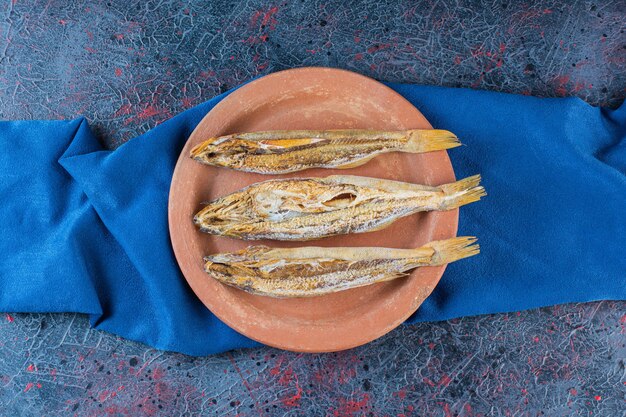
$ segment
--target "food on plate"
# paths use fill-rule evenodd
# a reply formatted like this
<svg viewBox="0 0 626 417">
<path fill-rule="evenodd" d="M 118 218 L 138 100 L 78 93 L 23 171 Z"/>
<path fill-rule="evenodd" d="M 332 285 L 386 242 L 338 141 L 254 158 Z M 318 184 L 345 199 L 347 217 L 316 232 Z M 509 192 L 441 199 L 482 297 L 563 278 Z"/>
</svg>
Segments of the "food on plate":
<svg viewBox="0 0 626 417">
<path fill-rule="evenodd" d="M 478 200 L 487 193 L 480 184 L 480 174 L 439 186 L 428 186 L 367 177 L 335 175 L 324 178 L 280 179 L 257 183 L 210 202 L 194 216 L 194 221 L 201 231 L 211 234 L 249 240 L 266 239 L 292 241 L 302 241 L 342 234 L 367 232 L 383 229 L 401 217 L 423 211 L 441 211 L 453 209 Z"/>
<path fill-rule="evenodd" d="M 412 269 L 424 266 L 438 266 L 478 254 L 480 249 L 474 237 L 458 237 L 449 239 L 431 242 L 417 249 L 394 249 L 374 247 L 341 247 L 335 248 L 307 247 L 284 249 L 270 248 L 266 246 L 251 246 L 238 252 L 217 254 L 205 257 L 205 271 L 220 282 L 254 294 L 281 298 L 317 296 L 399 278 L 407 276 Z"/>
<path fill-rule="evenodd" d="M 422 153 L 452 148 L 461 145 L 454 134 L 445 130 L 419 129 L 396 131 L 352 130 L 292 130 L 240 133 L 211 138 L 193 148 L 190 156 L 201 163 L 261 174 L 280 174 L 294 172 L 312 168 L 352 168 L 363 164 L 378 155 L 390 152 Z"/>
</svg>

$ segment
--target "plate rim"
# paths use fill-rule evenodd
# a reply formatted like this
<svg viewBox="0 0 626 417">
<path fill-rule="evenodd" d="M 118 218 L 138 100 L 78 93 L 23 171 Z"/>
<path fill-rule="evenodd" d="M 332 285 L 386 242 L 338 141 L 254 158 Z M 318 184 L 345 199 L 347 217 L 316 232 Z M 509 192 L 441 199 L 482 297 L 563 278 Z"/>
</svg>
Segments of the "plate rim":
<svg viewBox="0 0 626 417">
<path fill-rule="evenodd" d="M 319 353 L 336 352 L 351 349 L 374 341 L 395 329 L 407 320 L 431 294 L 445 272 L 447 265 L 432 267 L 439 269 L 435 286 L 429 289 L 423 297 L 415 297 L 419 302 L 414 301 L 410 309 L 402 316 L 385 327 L 381 327 L 380 331 L 372 333 L 373 337 L 368 337 L 340 348 L 331 348 L 325 349 L 287 346 L 262 338 L 258 338 L 241 330 L 236 322 L 231 321 L 229 317 L 215 312 L 198 294 L 182 267 L 173 234 L 172 203 L 174 186 L 180 181 L 182 161 L 189 159 L 184 151 L 189 141 L 201 125 L 203 120 L 216 109 L 228 105 L 230 101 L 235 101 L 240 93 L 248 87 L 271 78 L 306 72 L 342 73 L 352 77 L 361 78 L 365 81 L 375 83 L 413 108 L 426 122 L 431 129 L 432 125 L 414 105 L 399 93 L 383 83 L 370 77 L 348 70 L 337 68 L 306 66 L 279 71 L 254 79 L 239 86 L 206 113 L 194 128 L 185 142 L 177 159 L 168 192 L 168 229 L 170 241 L 177 264 L 186 283 L 200 302 L 217 318 L 238 333 L 265 345 L 289 351 L 307 353 Z M 459 209 L 454 209 L 455 214 L 450 229 L 454 236 L 458 236 L 459 214 Z M 453 177 L 456 177 L 448 152 L 443 150 L 446 165 L 450 167 Z M 268 180 L 272 177 L 268 175 Z"/>
</svg>

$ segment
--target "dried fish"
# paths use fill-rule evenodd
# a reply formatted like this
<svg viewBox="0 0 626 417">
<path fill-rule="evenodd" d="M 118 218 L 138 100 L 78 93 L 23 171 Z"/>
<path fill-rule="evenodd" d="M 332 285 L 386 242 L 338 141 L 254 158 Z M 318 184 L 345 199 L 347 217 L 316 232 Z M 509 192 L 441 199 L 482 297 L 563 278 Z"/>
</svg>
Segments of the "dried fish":
<svg viewBox="0 0 626 417">
<path fill-rule="evenodd" d="M 190 157 L 202 163 L 243 171 L 267 174 L 278 174 L 294 172 L 310 168 L 352 168 L 363 164 L 379 154 L 393 152 L 421 153 L 452 148 L 461 144 L 453 133 L 443 130 L 423 130 L 415 129 L 402 131 L 346 130 L 305 130 L 240 133 L 209 139 L 193 148 Z"/>
<path fill-rule="evenodd" d="M 205 257 L 205 271 L 221 282 L 254 294 L 276 297 L 307 297 L 321 295 L 395 279 L 408 275 L 408 271 L 418 267 L 442 265 L 480 253 L 475 237 L 458 237 L 450 239 L 432 242 L 416 249 L 394 249 L 371 247 L 352 248 L 348 247 L 333 248 L 309 247 L 286 249 L 275 249 L 264 246 L 251 246 L 239 252 L 218 254 Z"/>
<path fill-rule="evenodd" d="M 359 176 L 331 176 L 324 178 L 287 179 L 271 180 L 255 184 L 211 202 L 194 216 L 194 221 L 202 232 L 248 240 L 263 239 L 303 241 L 340 234 L 368 232 L 385 228 L 399 218 L 421 211 L 448 210 L 476 201 L 486 194 L 480 183 L 480 176 L 476 175 L 459 181 L 435 187 Z"/>
</svg>

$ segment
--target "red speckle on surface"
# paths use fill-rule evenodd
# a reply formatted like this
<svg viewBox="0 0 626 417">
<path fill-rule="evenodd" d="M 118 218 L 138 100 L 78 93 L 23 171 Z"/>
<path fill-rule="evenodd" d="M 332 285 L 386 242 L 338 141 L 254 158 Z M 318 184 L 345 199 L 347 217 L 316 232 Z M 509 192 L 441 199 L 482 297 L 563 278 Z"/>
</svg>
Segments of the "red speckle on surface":
<svg viewBox="0 0 626 417">
<path fill-rule="evenodd" d="M 456 57 L 455 55 L 454 63 L 455 65 L 459 65 L 461 62 L 461 57 L 457 55 Z"/>
<path fill-rule="evenodd" d="M 275 366 L 269 370 L 270 374 L 274 376 L 280 374 L 280 369 L 282 362 L 282 360 L 279 360 L 276 366 Z"/>
<path fill-rule="evenodd" d="M 390 44 L 377 44 L 372 46 L 367 49 L 367 52 L 371 54 L 372 53 L 389 48 L 392 45 Z"/>
<path fill-rule="evenodd" d="M 119 77 L 120 76 L 122 75 L 122 69 L 120 68 L 115 68 L 115 76 Z"/>
<path fill-rule="evenodd" d="M 6 320 L 10 323 L 13 323 L 14 322 L 14 318 L 9 314 L 8 313 L 6 314 L 5 315 Z M 625 315 L 624 317 L 626 317 Z"/>
<path fill-rule="evenodd" d="M 256 11 L 251 18 L 251 22 L 252 26 L 257 26 L 260 22 L 260 25 L 267 27 L 272 30 L 274 30 L 278 22 L 274 16 L 279 10 L 278 7 L 275 6 L 266 11 L 262 10 Z"/>
<path fill-rule="evenodd" d="M 119 117 L 125 115 L 127 115 L 131 113 L 131 106 L 130 104 L 126 104 L 122 106 L 114 113 L 114 117 Z"/>
<path fill-rule="evenodd" d="M 95 53 L 98 52 L 94 49 L 90 47 L 85 47 L 86 48 L 84 49 L 90 53 Z"/>
<path fill-rule="evenodd" d="M 285 406 L 290 407 L 294 407 L 299 405 L 299 402 L 302 397 L 302 393 L 303 391 L 299 384 L 299 381 L 297 375 L 293 374 L 294 379 L 295 377 L 296 394 L 292 396 L 289 396 L 281 400 L 281 401 Z"/>
<path fill-rule="evenodd" d="M 36 371 L 36 368 L 34 364 L 30 364 L 26 369 L 29 373 L 30 372 Z"/>
<path fill-rule="evenodd" d="M 360 43 L 361 39 L 360 37 L 356 36 L 354 38 L 354 42 L 356 43 Z"/>
<path fill-rule="evenodd" d="M 124 35 L 120 33 L 116 34 L 114 34 L 114 36 L 117 40 L 121 40 L 124 39 Z"/>
<path fill-rule="evenodd" d="M 407 392 L 405 388 L 394 393 L 397 397 L 401 399 L 405 399 L 407 394 Z M 434 387 L 434 382 L 433 385 Z M 426 377 L 425 379 L 427 379 Z"/>
<path fill-rule="evenodd" d="M 597 396 L 594 396 L 594 399 L 597 401 L 601 401 L 602 399 L 603 398 L 599 395 L 595 395 Z"/>
<path fill-rule="evenodd" d="M 30 383 L 27 383 L 25 387 L 24 392 L 28 392 L 34 385 L 32 382 L 28 382 Z"/>
<path fill-rule="evenodd" d="M 571 388 L 569 391 L 569 392 L 572 396 L 576 396 L 577 394 L 577 390 L 575 388 Z"/>
<path fill-rule="evenodd" d="M 540 337 L 536 336 L 533 338 L 533 342 L 537 343 L 539 342 L 539 338 Z"/>
<path fill-rule="evenodd" d="M 166 109 L 161 109 L 157 107 L 153 104 L 146 104 L 142 111 L 141 111 L 134 116 L 129 117 L 124 121 L 124 125 L 128 125 L 128 124 L 137 120 L 145 120 L 158 116 L 160 117 L 155 121 L 158 124 L 167 119 L 171 117 L 171 113 Z M 126 104 L 116 111 L 115 116 L 117 117 L 133 113 L 132 105 Z"/>
<path fill-rule="evenodd" d="M 485 54 L 484 53 L 482 45 L 480 45 L 476 47 L 471 49 L 470 52 L 473 58 L 476 58 L 481 56 Z"/>
<path fill-rule="evenodd" d="M 438 385 L 441 386 L 447 387 L 451 382 L 453 380 L 446 374 L 444 374 L 440 380 Z"/>
<path fill-rule="evenodd" d="M 106 400 L 109 396 L 110 392 L 107 390 L 103 390 L 98 396 L 99 401 L 102 402 Z"/>
<path fill-rule="evenodd" d="M 157 366 L 154 370 L 153 372 L 153 376 L 154 380 L 158 380 L 164 377 L 165 375 L 165 370 L 160 367 Z"/>
<path fill-rule="evenodd" d="M 434 349 L 436 345 L 432 342 L 431 342 L 428 344 L 428 348 L 431 350 L 433 350 Z"/>
<path fill-rule="evenodd" d="M 268 67 L 268 63 L 266 62 L 264 63 L 260 63 L 262 64 L 257 65 L 257 70 L 259 70 L 259 71 L 264 69 Z"/>
<path fill-rule="evenodd" d="M 285 369 L 282 375 L 279 379 L 278 382 L 283 385 L 288 385 L 294 377 L 294 373 L 292 368 L 290 366 L 289 368 Z"/>
<path fill-rule="evenodd" d="M 199 81 L 202 79 L 207 79 L 211 77 L 213 77 L 217 74 L 214 71 L 210 70 L 206 71 L 200 71 L 199 75 L 197 80 Z"/>
<path fill-rule="evenodd" d="M 501 53 L 505 52 L 506 48 L 506 45 L 504 43 L 500 43 L 499 48 L 499 52 Z"/>
<path fill-rule="evenodd" d="M 622 324 L 622 325 L 626 324 L 626 314 L 624 314 L 620 319 L 620 324 Z M 12 321 L 11 319 L 10 321 Z"/>
<path fill-rule="evenodd" d="M 162 110 L 158 110 L 155 106 L 151 105 L 148 105 L 143 111 L 139 113 L 136 117 L 140 119 L 146 119 L 154 116 L 159 114 L 163 111 Z"/>
<path fill-rule="evenodd" d="M 363 54 L 361 53 L 357 53 L 355 56 L 355 60 L 357 60 L 358 61 L 363 59 Z"/>
<path fill-rule="evenodd" d="M 432 387 L 434 387 L 436 385 L 433 381 L 426 377 L 424 377 L 423 380 L 423 382 Z"/>
<path fill-rule="evenodd" d="M 342 369 L 339 374 L 338 381 L 340 384 L 344 384 L 356 377 L 356 372 L 355 368 L 348 368 L 346 369 Z"/>
<path fill-rule="evenodd" d="M 256 11 L 253 15 L 251 19 L 251 24 L 252 26 L 256 26 L 260 17 L 264 14 L 263 13 L 262 11 Z"/>
<path fill-rule="evenodd" d="M 368 406 L 369 396 L 366 392 L 362 397 L 360 401 L 349 400 L 342 398 L 339 401 L 339 405 L 336 410 L 331 409 L 333 416 L 338 417 L 351 417 L 357 415 L 363 415 L 363 409 Z"/>
<path fill-rule="evenodd" d="M 452 415 L 448 404 L 447 403 L 443 405 L 443 409 L 445 417 L 452 417 Z"/>
<path fill-rule="evenodd" d="M 187 97 L 183 97 L 181 100 L 181 103 L 184 108 L 190 108 L 192 105 L 192 99 L 191 99 Z"/>
<path fill-rule="evenodd" d="M 556 92 L 558 95 L 562 96 L 566 95 L 567 91 L 566 86 L 570 79 L 570 75 L 563 75 L 555 78 L 555 81 L 557 85 Z"/>
<path fill-rule="evenodd" d="M 67 24 L 67 21 L 62 19 L 58 21 L 60 23 L 58 24 L 65 25 Z"/>
<path fill-rule="evenodd" d="M 89 40 L 93 40 L 94 36 L 93 37 L 93 33 L 86 29 L 85 31 L 87 35 Z"/>
<path fill-rule="evenodd" d="M 274 6 L 274 7 L 270 8 L 268 12 L 266 12 L 263 18 L 262 25 L 266 25 L 267 27 L 268 22 L 270 25 L 270 29 L 275 29 L 275 26 L 277 22 L 274 16 L 278 11 L 278 7 Z"/>
</svg>

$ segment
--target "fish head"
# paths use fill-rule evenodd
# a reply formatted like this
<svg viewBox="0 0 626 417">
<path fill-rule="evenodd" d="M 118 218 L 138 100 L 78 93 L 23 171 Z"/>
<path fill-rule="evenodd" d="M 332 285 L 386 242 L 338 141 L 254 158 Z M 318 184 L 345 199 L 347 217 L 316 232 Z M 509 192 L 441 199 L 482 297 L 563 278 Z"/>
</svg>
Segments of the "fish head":
<svg viewBox="0 0 626 417">
<path fill-rule="evenodd" d="M 249 292 L 253 292 L 255 276 L 259 274 L 255 272 L 257 264 L 257 260 L 272 249 L 263 245 L 255 245 L 236 252 L 226 253 L 222 253 L 206 256 L 204 259 L 205 263 L 204 268 L 206 272 L 219 281 L 225 284 L 236 287 Z"/>
<path fill-rule="evenodd" d="M 245 192 L 237 192 L 207 203 L 195 216 L 193 221 L 202 231 L 213 234 L 225 234 L 226 229 L 240 223 L 245 223 L 246 219 L 251 219 L 251 214 L 248 209 L 249 205 L 247 201 L 250 197 Z"/>
<path fill-rule="evenodd" d="M 234 139 L 227 137 L 221 137 L 217 138 L 212 138 L 200 144 L 193 148 L 190 154 L 192 158 L 207 164 L 232 168 L 235 169 L 242 168 L 245 161 L 245 155 L 251 153 L 258 147 L 254 142 L 250 142 Z"/>
</svg>

